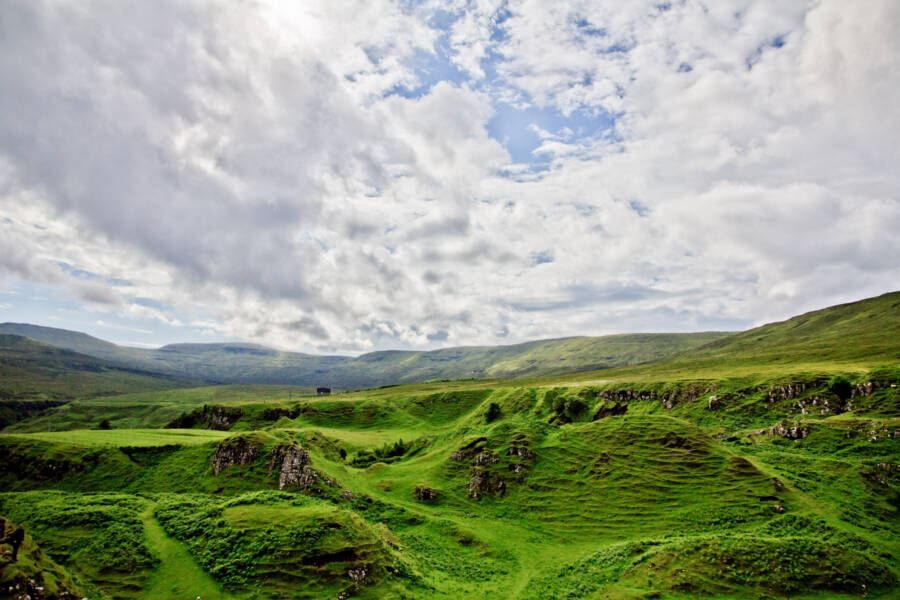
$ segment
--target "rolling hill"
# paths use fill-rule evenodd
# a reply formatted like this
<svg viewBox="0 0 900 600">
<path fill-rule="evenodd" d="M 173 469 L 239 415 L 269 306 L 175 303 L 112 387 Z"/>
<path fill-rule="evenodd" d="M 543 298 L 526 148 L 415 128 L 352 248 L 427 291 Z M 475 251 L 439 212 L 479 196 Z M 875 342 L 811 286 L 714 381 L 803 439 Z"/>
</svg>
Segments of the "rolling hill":
<svg viewBox="0 0 900 600">
<path fill-rule="evenodd" d="M 164 390 L 198 384 L 196 380 L 135 369 L 38 342 L 18 335 L 0 334 L 0 426 L 4 426 L 43 410 L 79 397 L 117 395 L 132 392 Z"/>
<path fill-rule="evenodd" d="M 0 323 L 0 332 L 26 336 L 40 342 L 139 369 L 198 379 L 210 383 L 260 383 L 311 386 L 322 385 L 342 389 L 349 389 L 439 379 L 482 378 L 503 378 L 559 374 L 660 361 L 701 345 L 726 337 L 730 333 L 714 332 L 679 334 L 635 334 L 543 340 L 507 346 L 457 347 L 424 352 L 414 351 L 379 351 L 355 357 L 339 356 L 323 356 L 281 351 L 254 344 L 234 343 L 200 344 L 173 344 L 151 350 L 119 346 L 78 332 L 26 324 Z"/>
<path fill-rule="evenodd" d="M 261 599 L 265 598 L 472 599 L 501 597 L 519 600 L 770 599 L 895 599 L 900 591 L 900 341 L 897 331 L 897 293 L 814 312 L 707 343 L 664 362 L 545 377 L 432 381 L 323 396 L 279 386 L 210 386 L 76 400 L 6 428 L 0 436 L 0 514 L 24 526 L 31 537 L 88 597 Z M 515 349 L 508 370 L 523 369 L 542 347 Z M 415 365 L 420 357 L 391 352 L 381 362 Z M 110 422 L 109 432 L 87 429 L 102 418 Z M 437 353 L 453 361 L 468 360 L 451 349 Z M 616 339 L 621 356 L 636 338 Z M 502 355 L 483 349 L 494 365 L 503 365 Z M 567 340 L 558 340 L 552 356 L 562 357 Z"/>
</svg>

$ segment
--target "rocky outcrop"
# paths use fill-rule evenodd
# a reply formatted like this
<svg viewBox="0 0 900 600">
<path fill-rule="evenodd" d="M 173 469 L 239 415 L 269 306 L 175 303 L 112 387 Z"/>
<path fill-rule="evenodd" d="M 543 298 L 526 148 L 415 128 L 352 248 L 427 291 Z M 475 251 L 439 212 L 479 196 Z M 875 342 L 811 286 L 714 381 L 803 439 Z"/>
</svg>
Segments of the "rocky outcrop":
<svg viewBox="0 0 900 600">
<path fill-rule="evenodd" d="M 671 409 L 678 404 L 695 400 L 703 390 L 695 387 L 688 387 L 684 388 L 661 392 L 626 389 L 606 390 L 599 391 L 597 396 L 605 400 L 613 402 L 617 404 L 626 404 L 632 401 L 658 401 L 666 410 Z"/>
<path fill-rule="evenodd" d="M 720 401 L 718 395 L 711 395 L 708 400 L 708 410 L 714 410 L 718 409 L 720 405 Z"/>
<path fill-rule="evenodd" d="M 503 451 L 499 449 L 495 452 L 487 447 L 488 442 L 487 438 L 481 437 L 470 442 L 452 454 L 451 461 L 459 463 L 466 462 L 470 464 L 469 481 L 467 485 L 468 498 L 477 500 L 487 495 L 500 496 L 505 494 L 509 482 L 520 481 L 529 468 L 529 462 L 535 458 L 535 454 L 529 447 L 528 435 L 518 434 L 513 437 L 509 446 Z M 415 492 L 419 494 L 419 487 Z"/>
<path fill-rule="evenodd" d="M 217 405 L 205 405 L 202 407 L 181 415 L 166 425 L 165 428 L 177 428 L 181 429 L 199 427 L 216 430 L 227 431 L 243 416 L 242 408 Z"/>
<path fill-rule="evenodd" d="M 278 483 L 278 489 L 295 488 L 308 492 L 322 492 L 317 486 L 320 481 L 332 487 L 337 485 L 336 481 L 327 477 L 323 477 L 311 467 L 309 454 L 305 449 L 294 443 L 286 443 L 275 446 L 270 453 L 270 470 L 278 469 L 279 474 Z"/>
<path fill-rule="evenodd" d="M 813 414 L 827 415 L 832 414 L 841 414 L 848 411 L 853 410 L 853 406 L 852 399 L 845 402 L 835 398 L 830 399 L 817 396 L 808 397 L 804 400 L 796 400 L 795 407 L 799 409 L 802 415 Z"/>
<path fill-rule="evenodd" d="M 516 456 L 527 459 L 533 459 L 535 456 L 534 452 L 525 446 L 512 445 L 507 448 L 506 455 L 509 456 Z"/>
<path fill-rule="evenodd" d="M 420 502 L 430 503 L 435 502 L 439 499 L 440 494 L 438 490 L 423 486 L 417 486 L 414 490 L 414 497 Z"/>
<path fill-rule="evenodd" d="M 262 420 L 272 422 L 276 421 L 281 418 L 284 417 L 291 419 L 295 419 L 300 415 L 302 411 L 301 407 L 295 407 L 290 409 L 286 408 L 268 408 L 263 410 L 261 414 Z"/>
<path fill-rule="evenodd" d="M 236 465 L 247 465 L 255 463 L 260 456 L 261 449 L 260 445 L 242 436 L 236 436 L 227 438 L 219 443 L 213 456 L 212 463 L 213 471 L 214 475 L 218 475 L 227 468 Z"/>
<path fill-rule="evenodd" d="M 786 439 L 795 440 L 806 438 L 809 434 L 809 428 L 808 426 L 795 423 L 793 424 L 777 423 L 769 430 L 769 435 L 778 436 Z"/>
<path fill-rule="evenodd" d="M 878 442 L 883 440 L 900 438 L 900 429 L 896 428 L 891 430 L 884 424 L 878 424 L 876 423 L 871 426 L 867 432 L 871 442 Z"/>
<path fill-rule="evenodd" d="M 766 399 L 769 404 L 779 401 L 791 400 L 798 397 L 807 390 L 807 383 L 789 383 L 782 385 L 772 385 L 767 392 Z"/>
<path fill-rule="evenodd" d="M 461 447 L 457 451 L 452 454 L 451 459 L 456 462 L 462 462 L 470 459 L 482 451 L 483 447 L 488 441 L 486 437 L 479 437 Z"/>
<path fill-rule="evenodd" d="M 495 464 L 499 462 L 500 458 L 497 454 L 489 451 L 483 451 L 476 456 L 474 460 L 474 464 L 480 466 Z"/>
<path fill-rule="evenodd" d="M 611 416 L 623 415 L 627 412 L 628 406 L 626 403 L 620 403 L 616 402 L 612 404 L 608 404 L 605 402 L 600 405 L 592 418 L 592 421 L 596 421 Z"/>
<path fill-rule="evenodd" d="M 486 495 L 503 496 L 506 491 L 506 484 L 500 476 L 491 472 L 473 467 L 472 474 L 468 487 L 468 497 L 477 500 Z"/>
</svg>

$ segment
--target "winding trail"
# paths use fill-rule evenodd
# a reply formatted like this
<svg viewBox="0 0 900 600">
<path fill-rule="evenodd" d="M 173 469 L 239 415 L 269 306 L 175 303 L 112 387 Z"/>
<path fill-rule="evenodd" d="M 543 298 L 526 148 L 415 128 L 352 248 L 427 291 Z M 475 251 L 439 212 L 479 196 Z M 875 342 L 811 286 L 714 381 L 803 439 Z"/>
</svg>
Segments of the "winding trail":
<svg viewBox="0 0 900 600">
<path fill-rule="evenodd" d="M 199 566 L 183 544 L 169 537 L 153 515 L 154 504 L 150 503 L 140 516 L 143 522 L 147 543 L 160 559 L 160 564 L 153 574 L 149 577 L 139 598 L 151 599 L 194 600 L 198 597 L 202 600 L 234 600 L 238 597 L 222 591 L 214 579 Z"/>
</svg>

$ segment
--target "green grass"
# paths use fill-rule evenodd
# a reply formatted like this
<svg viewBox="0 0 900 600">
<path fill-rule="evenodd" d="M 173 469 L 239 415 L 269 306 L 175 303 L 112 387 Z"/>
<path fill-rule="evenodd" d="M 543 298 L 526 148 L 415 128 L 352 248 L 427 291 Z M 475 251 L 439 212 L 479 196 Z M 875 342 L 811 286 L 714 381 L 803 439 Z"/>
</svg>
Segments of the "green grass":
<svg viewBox="0 0 900 600">
<path fill-rule="evenodd" d="M 26 420 L 1 437 L 0 513 L 24 523 L 38 544 L 93 597 L 312 598 L 394 598 L 630 599 L 897 598 L 900 594 L 900 389 L 892 296 L 764 328 L 728 350 L 724 340 L 670 362 L 566 376 L 417 383 L 316 398 L 284 387 L 246 386 L 187 389 L 78 401 Z M 191 430 L 148 429 L 203 406 L 223 406 L 239 416 L 226 431 L 211 431 L 202 420 Z M 286 446 L 308 450 L 311 485 L 277 489 Z M 841 400 L 827 385 L 835 373 L 860 386 L 853 398 Z M 118 428 L 107 432 L 77 428 L 104 418 Z M 215 475 L 212 458 L 226 454 L 235 460 Z M 804 432 L 795 440 L 777 434 L 781 426 Z M 491 403 L 500 407 L 495 420 L 485 418 Z M 349 575 L 366 573 L 359 586 Z"/>
<path fill-rule="evenodd" d="M 34 440 L 40 440 L 60 444 L 68 444 L 73 446 L 94 447 L 121 447 L 125 446 L 142 447 L 173 445 L 197 445 L 219 440 L 228 436 L 227 432 L 202 430 L 151 429 L 137 429 L 133 430 L 71 430 L 67 431 L 20 434 L 1 434 L 13 439 Z"/>
<path fill-rule="evenodd" d="M 191 380 L 128 367 L 38 342 L 21 336 L 0 334 L 0 402 L 36 400 L 70 400 L 78 397 L 119 395 L 133 391 L 163 390 L 189 385 Z"/>
</svg>

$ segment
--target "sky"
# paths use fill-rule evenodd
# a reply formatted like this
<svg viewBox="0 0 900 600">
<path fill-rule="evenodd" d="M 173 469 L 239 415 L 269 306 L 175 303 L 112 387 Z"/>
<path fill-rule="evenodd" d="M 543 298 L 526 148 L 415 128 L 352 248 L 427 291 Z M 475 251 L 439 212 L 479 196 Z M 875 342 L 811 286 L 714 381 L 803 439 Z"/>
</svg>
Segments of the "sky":
<svg viewBox="0 0 900 600">
<path fill-rule="evenodd" d="M 306 352 L 353 354 L 388 348 L 419 349 L 613 333 L 739 330 L 816 309 L 900 289 L 900 7 L 896 0 L 537 1 L 403 1 L 158 0 L 153 2 L 6 0 L 0 13 L 0 319 L 80 330 L 117 343 L 150 347 L 172 342 L 241 340 Z"/>
</svg>

